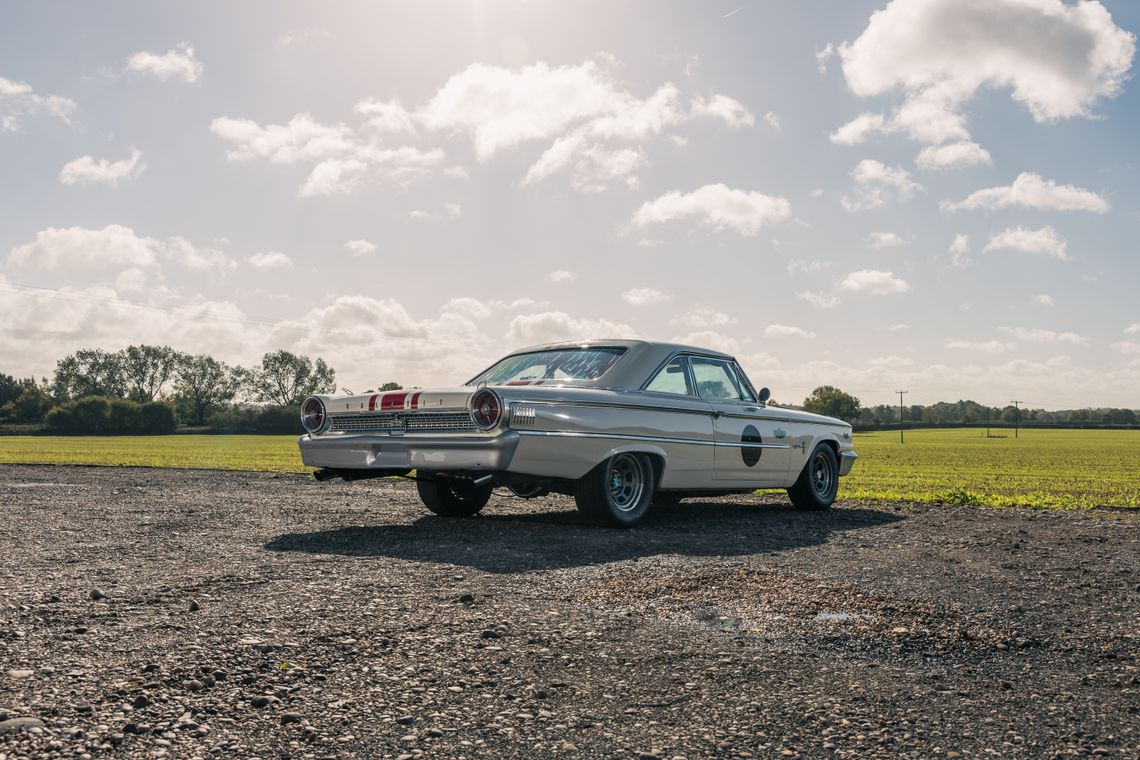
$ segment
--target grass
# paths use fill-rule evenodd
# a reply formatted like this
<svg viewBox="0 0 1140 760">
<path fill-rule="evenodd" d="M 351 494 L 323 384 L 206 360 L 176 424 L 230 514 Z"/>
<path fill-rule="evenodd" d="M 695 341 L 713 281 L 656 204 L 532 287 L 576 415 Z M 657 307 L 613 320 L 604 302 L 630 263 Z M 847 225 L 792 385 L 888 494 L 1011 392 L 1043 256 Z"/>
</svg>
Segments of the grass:
<svg viewBox="0 0 1140 760">
<path fill-rule="evenodd" d="M 841 480 L 840 497 L 871 502 L 901 500 L 1003 506 L 1063 508 L 1121 507 L 1140 508 L 1140 431 L 1119 430 L 1022 430 L 1018 439 L 1013 430 L 995 429 L 991 432 L 997 437 L 987 438 L 984 429 L 962 428 L 906 431 L 906 443 L 900 446 L 898 432 L 855 433 L 853 440 L 859 458 L 850 476 Z"/>
<path fill-rule="evenodd" d="M 1006 506 L 1065 508 L 1119 507 L 1140 508 L 1140 431 L 1084 430 L 1025 430 L 1015 439 L 1012 430 L 994 430 L 995 438 L 986 438 L 984 429 L 907 430 L 905 446 L 898 443 L 898 432 L 856 433 L 853 442 L 860 456 L 851 475 L 841 480 L 840 498 L 866 502 L 911 501 Z M 72 437 L 0 436 L 0 463 L 141 466 L 296 472 L 304 472 L 294 436 L 179 435 L 144 437 Z"/>
<path fill-rule="evenodd" d="M 160 436 L 0 436 L 0 463 L 171 467 L 288 472 L 305 472 L 310 470 L 302 465 L 297 445 L 297 436 L 239 435 L 170 435 Z"/>
</svg>

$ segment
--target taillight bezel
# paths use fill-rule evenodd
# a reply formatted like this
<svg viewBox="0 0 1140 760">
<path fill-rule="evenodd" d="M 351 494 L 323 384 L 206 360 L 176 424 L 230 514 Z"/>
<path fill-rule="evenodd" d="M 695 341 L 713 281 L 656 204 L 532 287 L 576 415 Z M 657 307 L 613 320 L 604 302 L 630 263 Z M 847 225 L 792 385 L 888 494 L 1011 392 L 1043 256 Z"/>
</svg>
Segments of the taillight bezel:
<svg viewBox="0 0 1140 760">
<path fill-rule="evenodd" d="M 502 424 L 504 417 L 504 406 L 501 398 L 496 392 L 489 388 L 482 388 L 471 396 L 469 402 L 469 412 L 472 422 L 478 430 L 486 432 L 493 430 Z M 485 417 L 484 406 L 484 401 L 490 401 L 494 412 L 493 418 Z"/>
<path fill-rule="evenodd" d="M 316 396 L 311 396 L 302 403 L 301 410 L 301 422 L 305 430 L 311 434 L 321 432 L 324 428 L 328 420 L 327 409 L 323 400 Z M 311 410 L 312 405 L 316 405 L 316 410 Z"/>
</svg>

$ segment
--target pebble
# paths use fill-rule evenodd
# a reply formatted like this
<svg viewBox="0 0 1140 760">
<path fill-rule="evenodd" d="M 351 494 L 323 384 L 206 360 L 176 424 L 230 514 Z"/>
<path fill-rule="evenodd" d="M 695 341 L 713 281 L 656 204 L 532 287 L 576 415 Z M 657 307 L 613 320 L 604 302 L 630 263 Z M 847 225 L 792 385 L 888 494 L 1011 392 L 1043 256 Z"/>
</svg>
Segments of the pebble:
<svg viewBox="0 0 1140 760">
<path fill-rule="evenodd" d="M 43 721 L 37 718 L 31 717 L 15 717 L 0 722 L 0 732 L 29 730 L 34 729 L 42 729 L 44 725 Z"/>
<path fill-rule="evenodd" d="M 200 604 L 195 600 L 190 600 L 188 604 L 188 612 L 195 612 L 200 610 Z"/>
<path fill-rule="evenodd" d="M 199 691 L 205 688 L 205 684 L 201 681 L 196 679 L 192 679 L 187 681 L 185 685 L 188 690 L 193 691 Z"/>
<path fill-rule="evenodd" d="M 302 723 L 303 717 L 300 713 L 294 712 L 286 712 L 281 714 L 280 721 L 284 725 L 297 723 L 296 724 Z"/>
<path fill-rule="evenodd" d="M 29 669 L 13 669 L 6 672 L 7 676 L 14 679 L 22 679 L 29 678 L 34 675 L 34 671 Z"/>
<path fill-rule="evenodd" d="M 95 601 L 101 600 L 106 597 L 106 594 L 98 588 L 94 588 L 90 590 L 88 595 L 90 600 Z"/>
<path fill-rule="evenodd" d="M 263 708 L 269 705 L 272 697 L 264 696 L 256 696 L 251 699 L 250 702 L 251 705 L 256 708 Z"/>
</svg>

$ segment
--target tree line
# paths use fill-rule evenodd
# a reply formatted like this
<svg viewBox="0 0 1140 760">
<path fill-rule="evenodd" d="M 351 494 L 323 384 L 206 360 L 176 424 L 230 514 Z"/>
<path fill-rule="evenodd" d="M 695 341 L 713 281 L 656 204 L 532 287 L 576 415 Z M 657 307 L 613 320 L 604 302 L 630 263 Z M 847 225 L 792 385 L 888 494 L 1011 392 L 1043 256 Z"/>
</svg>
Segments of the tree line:
<svg viewBox="0 0 1140 760">
<path fill-rule="evenodd" d="M 864 407 L 856 397 L 833 386 L 819 386 L 805 399 L 801 407 L 807 411 L 828 415 L 861 426 L 897 425 L 900 421 L 909 423 L 940 424 L 1016 424 L 1060 425 L 1077 424 L 1131 425 L 1138 424 L 1138 416 L 1135 410 L 1126 408 L 1089 408 L 1051 411 L 1043 409 L 1019 408 L 1012 404 L 1001 407 L 992 407 L 970 400 L 960 400 L 956 402 L 939 402 L 928 405 L 905 405 L 901 408 L 897 405 L 882 404 Z"/>
<path fill-rule="evenodd" d="M 17 378 L 0 372 L 0 422 L 34 424 L 42 423 L 49 431 L 67 433 L 149 433 L 173 431 L 179 424 L 240 432 L 291 432 L 299 427 L 297 406 L 310 394 L 335 392 L 335 371 L 323 360 L 282 350 L 266 353 L 254 367 L 231 366 L 206 354 L 187 354 L 165 346 L 137 345 L 115 352 L 84 348 L 59 360 L 50 379 Z"/>
</svg>

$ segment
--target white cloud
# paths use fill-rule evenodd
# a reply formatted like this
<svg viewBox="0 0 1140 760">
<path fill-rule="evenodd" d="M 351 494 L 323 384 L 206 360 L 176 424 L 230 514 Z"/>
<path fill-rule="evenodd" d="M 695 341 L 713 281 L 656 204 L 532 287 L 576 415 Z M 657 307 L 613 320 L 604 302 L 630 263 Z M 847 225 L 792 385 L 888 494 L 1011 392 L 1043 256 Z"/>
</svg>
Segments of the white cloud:
<svg viewBox="0 0 1140 760">
<path fill-rule="evenodd" d="M 443 219 L 454 219 L 462 216 L 462 208 L 460 204 L 454 203 L 444 203 L 442 212 L 435 212 L 422 209 L 416 209 L 407 213 L 407 217 L 412 220 L 419 221 L 429 221 Z"/>
<path fill-rule="evenodd" d="M 791 207 L 786 199 L 756 192 L 729 188 L 723 184 L 709 184 L 688 193 L 672 191 L 642 205 L 633 215 L 632 226 L 640 228 L 693 217 L 700 225 L 715 231 L 732 230 L 743 236 L 755 236 L 763 227 L 786 220 L 791 215 Z"/>
<path fill-rule="evenodd" d="M 991 237 L 983 249 L 983 252 L 1009 250 L 1037 254 L 1045 254 L 1059 260 L 1068 260 L 1067 243 L 1051 225 L 1034 230 L 1019 227 L 1009 228 Z"/>
<path fill-rule="evenodd" d="M 354 256 L 358 257 L 371 255 L 377 251 L 377 246 L 373 243 L 365 239 L 356 239 L 345 242 L 344 247 Z"/>
<path fill-rule="evenodd" d="M 741 344 L 737 339 L 712 330 L 704 330 L 671 337 L 669 342 L 722 352 L 732 355 L 738 354 L 741 349 Z"/>
<path fill-rule="evenodd" d="M 721 327 L 736 324 L 737 319 L 725 313 L 706 307 L 697 307 L 671 319 L 671 324 L 694 328 Z"/>
<path fill-rule="evenodd" d="M 45 114 L 55 117 L 70 125 L 72 116 L 77 109 L 77 104 L 71 99 L 56 95 L 38 96 L 29 84 L 0 77 L 0 132 L 20 130 L 25 119 Z"/>
<path fill-rule="evenodd" d="M 367 117 L 369 126 L 373 129 L 385 133 L 414 133 L 416 128 L 411 114 L 397 100 L 381 101 L 375 98 L 365 98 L 355 104 L 354 111 Z"/>
<path fill-rule="evenodd" d="M 859 162 L 850 174 L 855 185 L 851 196 L 844 196 L 841 200 L 842 206 L 849 211 L 860 211 L 882 207 L 892 200 L 903 202 L 910 200 L 916 193 L 924 191 L 923 187 L 912 179 L 908 171 L 900 167 L 890 167 L 876 160 L 866 159 Z"/>
<path fill-rule="evenodd" d="M 546 304 L 527 298 L 520 298 L 509 302 L 495 299 L 487 301 L 482 301 L 469 297 L 460 297 L 449 300 L 440 311 L 461 314 L 474 319 L 486 319 L 498 313 L 509 311 L 517 311 L 521 309 L 541 307 Z"/>
<path fill-rule="evenodd" d="M 210 131 L 231 145 L 226 154 L 230 161 L 248 161 L 260 159 L 279 164 L 316 163 L 298 192 L 299 197 L 333 196 L 349 193 L 369 179 L 387 179 L 404 184 L 438 168 L 445 156 L 441 148 L 422 150 L 413 146 L 381 147 L 376 133 L 360 134 L 344 124 L 326 125 L 315 121 L 309 113 L 299 113 L 286 124 L 262 126 L 252 120 L 223 117 L 212 120 Z"/>
<path fill-rule="evenodd" d="M 789 275 L 794 275 L 798 273 L 814 274 L 824 270 L 831 266 L 831 262 L 821 261 L 802 261 L 794 259 L 787 261 L 786 270 Z"/>
<path fill-rule="evenodd" d="M 770 127 L 777 132 L 781 132 L 781 120 L 779 114 L 773 111 L 768 111 L 763 118 L 764 122 Z"/>
<path fill-rule="evenodd" d="M 692 99 L 686 108 L 680 91 L 673 84 L 665 84 L 643 99 L 621 88 L 605 66 L 591 60 L 578 65 L 550 66 L 542 61 L 516 70 L 484 64 L 473 64 L 451 77 L 417 114 L 419 121 L 436 132 L 468 134 L 479 162 L 486 161 L 499 152 L 534 142 L 551 142 L 541 156 L 528 170 L 523 184 L 536 183 L 569 168 L 575 190 L 594 193 L 616 180 L 636 187 L 636 173 L 646 161 L 642 147 L 613 145 L 645 140 L 696 118 L 713 118 L 735 128 L 753 125 L 755 118 L 741 103 L 725 95 Z"/>
<path fill-rule="evenodd" d="M 973 263 L 969 256 L 971 249 L 969 235 L 960 233 L 954 236 L 954 238 L 948 249 L 951 254 L 951 262 L 953 266 L 963 268 L 968 266 Z"/>
<path fill-rule="evenodd" d="M 865 269 L 849 273 L 840 284 L 841 288 L 848 291 L 875 294 L 895 294 L 909 292 L 911 288 L 907 282 L 888 271 Z"/>
<path fill-rule="evenodd" d="M 141 268 L 154 267 L 168 260 L 189 269 L 225 271 L 234 267 L 235 263 L 220 250 L 195 246 L 185 239 L 177 236 L 164 239 L 138 236 L 131 228 L 113 224 L 100 229 L 91 229 L 79 227 L 59 228 L 51 227 L 38 232 L 34 241 L 12 248 L 6 261 L 9 265 L 38 269 L 113 268 L 126 267 Z"/>
<path fill-rule="evenodd" d="M 1058 211 L 1087 211 L 1102 214 L 1109 210 L 1109 204 L 1103 197 L 1091 191 L 1071 185 L 1059 185 L 1051 180 L 1044 180 L 1040 175 L 1029 172 L 1021 172 L 1011 185 L 988 188 L 976 191 L 957 203 L 944 201 L 940 204 L 942 209 L 952 211 L 966 209 L 996 209 L 1019 207 Z"/>
<path fill-rule="evenodd" d="M 1140 342 L 1132 341 L 1120 341 L 1112 343 L 1110 347 L 1115 351 L 1124 355 L 1129 356 L 1133 355 L 1140 356 Z"/>
<path fill-rule="evenodd" d="M 1032 299 L 1033 304 L 1042 306 L 1051 307 L 1054 305 L 1054 300 L 1049 294 L 1037 294 Z"/>
<path fill-rule="evenodd" d="M 96 159 L 89 155 L 85 155 L 68 163 L 61 169 L 58 178 L 61 183 L 68 185 L 104 184 L 113 187 L 126 180 L 137 178 L 145 169 L 145 164 L 141 163 L 142 153 L 133 149 L 129 158 L 110 163 L 107 159 Z"/>
<path fill-rule="evenodd" d="M 963 350 L 976 351 L 988 353 L 1001 353 L 1013 347 L 1009 344 L 994 340 L 990 341 L 983 341 L 949 340 L 945 343 L 946 348 L 958 350 Z"/>
<path fill-rule="evenodd" d="M 880 367 L 899 368 L 914 366 L 914 361 L 909 358 L 891 355 L 889 356 L 869 358 L 866 363 L 875 367 Z"/>
<path fill-rule="evenodd" d="M 576 273 L 566 270 L 555 270 L 548 274 L 546 278 L 548 282 L 557 283 L 571 281 L 575 280 L 577 277 Z"/>
<path fill-rule="evenodd" d="M 835 54 L 835 46 L 831 43 L 827 43 L 824 48 L 815 53 L 817 68 L 820 74 L 826 74 L 828 64 Z"/>
<path fill-rule="evenodd" d="M 604 319 L 585 319 L 572 317 L 563 312 L 544 312 L 517 316 L 510 321 L 506 336 L 509 343 L 515 347 L 567 340 L 611 338 L 637 338 L 637 332 L 628 325 Z"/>
<path fill-rule="evenodd" d="M 234 146 L 225 153 L 230 161 L 247 161 L 259 158 L 268 160 L 274 163 L 291 164 L 323 159 L 351 152 L 355 146 L 352 131 L 344 124 L 324 125 L 316 122 L 309 113 L 298 113 L 286 124 L 261 126 L 252 120 L 226 117 L 218 117 L 211 122 L 210 131 Z"/>
<path fill-rule="evenodd" d="M 841 300 L 833 294 L 804 291 L 796 293 L 796 297 L 817 307 L 828 309 L 837 307 L 841 304 Z"/>
<path fill-rule="evenodd" d="M 770 324 L 764 330 L 765 337 L 774 338 L 779 338 L 786 337 L 810 340 L 815 338 L 816 334 L 798 327 L 790 326 L 779 324 Z"/>
<path fill-rule="evenodd" d="M 968 140 L 964 140 L 937 146 L 928 146 L 922 149 L 916 158 L 916 163 L 920 168 L 933 170 L 946 169 L 958 169 L 981 165 L 986 166 L 992 165 L 992 158 L 989 152 L 976 143 Z"/>
<path fill-rule="evenodd" d="M 278 38 L 277 44 L 282 47 L 289 47 L 295 45 L 309 44 L 312 45 L 322 42 L 331 38 L 331 34 L 329 31 L 320 29 L 305 29 L 303 30 L 289 31 Z"/>
<path fill-rule="evenodd" d="M 830 141 L 837 144 L 850 145 L 861 143 L 871 135 L 886 131 L 886 122 L 882 114 L 870 113 L 862 113 L 829 135 Z"/>
<path fill-rule="evenodd" d="M 621 296 L 624 301 L 630 305 L 639 306 L 653 305 L 665 302 L 672 299 L 672 295 L 663 292 L 653 288 L 645 287 L 639 287 L 624 291 Z"/>
<path fill-rule="evenodd" d="M 281 252 L 271 251 L 266 252 L 259 252 L 246 257 L 246 262 L 251 266 L 257 269 L 292 269 L 294 265 L 292 259 L 287 255 Z"/>
<path fill-rule="evenodd" d="M 896 332 L 905 331 L 910 329 L 910 325 L 903 323 L 898 323 L 888 326 L 886 329 L 891 332 Z"/>
<path fill-rule="evenodd" d="M 1058 332 L 1046 329 L 1011 327 L 998 327 L 999 331 L 1019 341 L 1027 342 L 1053 344 L 1058 343 L 1068 343 L 1078 345 L 1087 344 L 1089 339 L 1074 332 Z"/>
<path fill-rule="evenodd" d="M 1140 321 L 1131 325 L 1124 329 L 1123 333 L 1131 335 L 1132 334 L 1140 334 Z"/>
<path fill-rule="evenodd" d="M 873 249 L 882 249 L 900 247 L 905 245 L 913 239 L 909 236 L 903 236 L 893 232 L 873 232 L 867 238 L 866 245 Z"/>
<path fill-rule="evenodd" d="M 145 51 L 136 52 L 127 59 L 126 70 L 150 76 L 163 81 L 173 78 L 182 80 L 188 83 L 197 82 L 203 73 L 203 66 L 196 56 L 193 48 L 189 43 L 183 42 L 176 48 L 161 54 Z"/>
<path fill-rule="evenodd" d="M 873 14 L 864 32 L 852 43 L 843 43 L 838 49 L 846 82 L 856 96 L 873 97 L 901 91 L 903 100 L 891 116 L 860 130 L 850 129 L 852 143 L 873 132 L 906 131 L 913 139 L 932 144 L 970 139 L 963 108 L 981 89 L 1008 88 L 1014 101 L 1027 108 L 1038 123 L 1091 114 L 1090 108 L 1100 99 L 1117 96 L 1130 66 L 1135 47 L 1135 36 L 1113 24 L 1110 14 L 1099 2 L 1063 3 L 1059 0 L 895 0 Z"/>
<path fill-rule="evenodd" d="M 297 114 L 288 124 L 262 126 L 249 119 L 221 117 L 211 123 L 211 132 L 231 144 L 226 156 L 239 162 L 258 158 L 277 163 L 319 162 L 300 193 L 303 197 L 350 192 L 372 175 L 406 182 L 434 169 L 449 177 L 468 177 L 461 165 L 438 169 L 444 156 L 441 148 L 391 147 L 379 140 L 397 135 L 412 142 L 466 135 L 472 142 L 477 160 L 484 163 L 500 153 L 538 142 L 548 145 L 527 171 L 522 184 L 535 184 L 559 172 L 568 172 L 573 190 L 596 193 L 614 184 L 638 187 L 638 172 L 647 164 L 646 143 L 654 137 L 678 138 L 670 131 L 696 119 L 713 119 L 735 129 L 752 125 L 756 119 L 741 103 L 725 95 L 685 98 L 676 86 L 667 82 L 643 99 L 621 87 L 609 70 L 613 59 L 604 57 L 577 65 L 551 66 L 542 62 L 516 69 L 476 63 L 451 76 L 427 102 L 418 108 L 405 108 L 398 100 L 361 99 L 353 110 L 364 121 L 360 127 L 321 124 L 306 113 Z"/>
<path fill-rule="evenodd" d="M 327 159 L 317 164 L 297 192 L 300 197 L 336 196 L 351 193 L 363 180 L 368 167 L 365 162 L 352 158 L 347 159 Z"/>
</svg>

